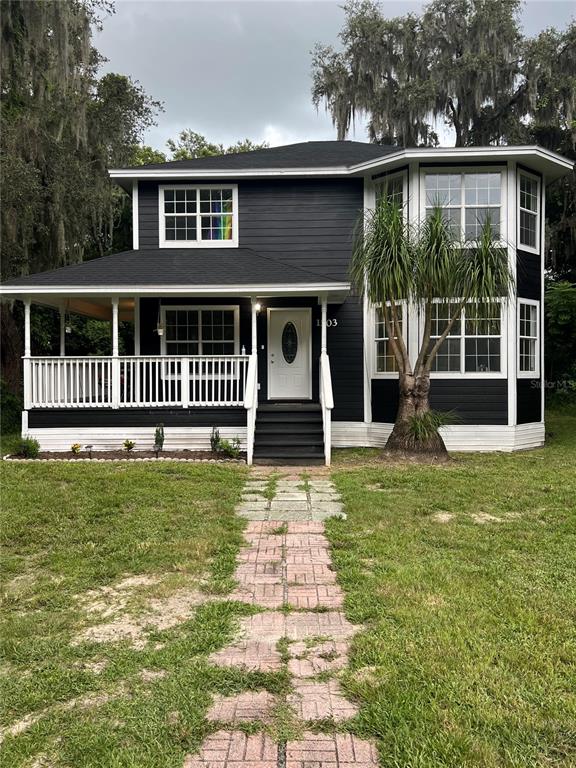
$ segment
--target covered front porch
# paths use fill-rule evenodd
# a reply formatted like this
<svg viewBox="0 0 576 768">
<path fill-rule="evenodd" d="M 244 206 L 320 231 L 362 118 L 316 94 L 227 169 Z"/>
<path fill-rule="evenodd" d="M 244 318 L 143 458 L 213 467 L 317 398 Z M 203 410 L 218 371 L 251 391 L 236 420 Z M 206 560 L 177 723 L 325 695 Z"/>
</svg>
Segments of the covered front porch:
<svg viewBox="0 0 576 768">
<path fill-rule="evenodd" d="M 322 418 L 322 459 L 330 463 L 332 388 L 326 334 L 329 293 L 315 294 L 301 289 L 288 295 L 268 293 L 209 295 L 188 291 L 184 294 L 83 296 L 79 302 L 74 295 L 27 294 L 20 297 L 24 303 L 24 351 L 23 362 L 24 406 L 21 432 L 35 437 L 48 447 L 67 450 L 73 442 L 82 441 L 106 450 L 128 437 L 144 450 L 151 449 L 155 424 L 164 423 L 169 444 L 192 449 L 209 448 L 211 427 L 216 427 L 225 438 L 239 437 L 250 464 L 254 459 L 258 405 L 292 406 L 305 416 L 318 407 Z M 110 322 L 111 355 L 68 355 L 70 316 L 76 313 Z M 51 306 L 60 312 L 59 356 L 32 355 L 32 316 L 35 305 Z M 120 354 L 119 329 L 121 321 L 133 324 L 134 340 L 132 354 Z M 270 411 L 263 413 L 265 436 L 270 440 Z M 280 446 L 291 443 L 289 433 Z"/>
</svg>

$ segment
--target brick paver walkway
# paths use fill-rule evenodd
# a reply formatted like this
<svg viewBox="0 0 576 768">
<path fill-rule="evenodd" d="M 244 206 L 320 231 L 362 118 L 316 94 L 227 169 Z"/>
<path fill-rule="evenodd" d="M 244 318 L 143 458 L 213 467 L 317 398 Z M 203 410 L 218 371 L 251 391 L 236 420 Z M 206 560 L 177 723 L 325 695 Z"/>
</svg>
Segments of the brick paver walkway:
<svg viewBox="0 0 576 768">
<path fill-rule="evenodd" d="M 356 715 L 358 708 L 344 696 L 337 678 L 338 672 L 346 666 L 350 639 L 357 630 L 342 614 L 343 595 L 333 570 L 323 520 L 334 515 L 345 517 L 340 499 L 327 474 L 307 479 L 293 472 L 277 480 L 265 472 L 253 473 L 247 484 L 237 513 L 248 520 L 235 574 L 237 586 L 230 599 L 247 603 L 263 610 L 241 620 L 237 640 L 210 656 L 211 664 L 272 673 L 285 667 L 291 677 L 291 691 L 282 698 L 265 691 L 246 691 L 233 696 L 216 696 L 207 715 L 208 721 L 231 730 L 220 730 L 206 738 L 197 754 L 187 756 L 183 768 L 376 768 L 379 764 L 373 743 L 345 733 L 317 733 L 305 728 L 328 721 L 343 723 Z M 251 728 L 273 726 L 275 710 L 280 707 L 289 708 L 295 726 L 301 734 L 300 739 L 277 743 L 263 730 L 249 734 L 233 729 L 243 723 L 252 723 Z"/>
</svg>

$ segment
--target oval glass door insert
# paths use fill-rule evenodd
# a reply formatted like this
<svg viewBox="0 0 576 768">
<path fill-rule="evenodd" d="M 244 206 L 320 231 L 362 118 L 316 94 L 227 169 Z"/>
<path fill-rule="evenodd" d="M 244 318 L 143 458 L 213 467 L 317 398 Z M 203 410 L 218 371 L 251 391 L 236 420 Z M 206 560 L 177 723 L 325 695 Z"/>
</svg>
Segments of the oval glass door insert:
<svg viewBox="0 0 576 768">
<path fill-rule="evenodd" d="M 288 364 L 292 364 L 296 358 L 298 347 L 298 334 L 295 325 L 290 321 L 285 324 L 282 334 L 281 347 L 282 345 L 282 352 L 285 360 Z"/>
</svg>

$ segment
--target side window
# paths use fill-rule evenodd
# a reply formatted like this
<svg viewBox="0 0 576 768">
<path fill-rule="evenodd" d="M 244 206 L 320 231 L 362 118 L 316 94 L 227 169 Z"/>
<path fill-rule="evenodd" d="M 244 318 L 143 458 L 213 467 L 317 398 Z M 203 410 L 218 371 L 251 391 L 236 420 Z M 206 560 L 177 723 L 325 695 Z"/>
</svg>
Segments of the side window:
<svg viewBox="0 0 576 768">
<path fill-rule="evenodd" d="M 535 251 L 539 251 L 539 220 L 540 184 L 538 178 L 519 172 L 519 198 L 518 221 L 518 242 L 520 247 Z"/>
<path fill-rule="evenodd" d="M 538 377 L 540 372 L 539 314 L 539 303 L 535 301 L 520 300 L 518 302 L 518 377 Z"/>
</svg>

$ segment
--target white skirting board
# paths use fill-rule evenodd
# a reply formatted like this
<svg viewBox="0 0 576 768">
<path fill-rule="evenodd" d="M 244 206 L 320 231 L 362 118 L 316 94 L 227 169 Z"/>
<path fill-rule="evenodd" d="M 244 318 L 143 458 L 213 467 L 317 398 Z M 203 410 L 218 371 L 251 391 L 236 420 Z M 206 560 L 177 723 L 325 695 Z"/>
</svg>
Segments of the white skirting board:
<svg viewBox="0 0 576 768">
<path fill-rule="evenodd" d="M 468 452 L 479 451 L 503 451 L 507 452 L 538 447 L 544 445 L 545 433 L 545 423 L 531 423 L 516 426 L 498 425 L 455 425 L 442 428 L 441 432 L 448 450 Z M 383 447 L 392 431 L 393 424 L 356 422 L 332 422 L 332 447 Z"/>
<path fill-rule="evenodd" d="M 120 428 L 108 427 L 67 427 L 65 428 L 32 428 L 27 430 L 27 435 L 39 441 L 41 450 L 58 451 L 68 451 L 73 443 L 80 443 L 83 447 L 90 443 L 95 451 L 121 449 L 125 439 L 133 440 L 135 444 L 134 451 L 153 449 L 155 427 L 124 427 Z M 211 427 L 167 427 L 165 429 L 164 450 L 210 450 Z M 219 432 L 222 439 L 230 440 L 237 437 L 241 440 L 241 450 L 246 450 L 246 427 L 220 427 Z"/>
</svg>

